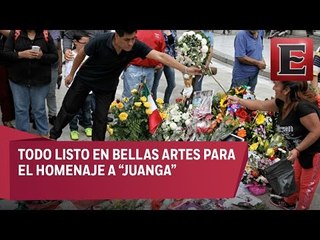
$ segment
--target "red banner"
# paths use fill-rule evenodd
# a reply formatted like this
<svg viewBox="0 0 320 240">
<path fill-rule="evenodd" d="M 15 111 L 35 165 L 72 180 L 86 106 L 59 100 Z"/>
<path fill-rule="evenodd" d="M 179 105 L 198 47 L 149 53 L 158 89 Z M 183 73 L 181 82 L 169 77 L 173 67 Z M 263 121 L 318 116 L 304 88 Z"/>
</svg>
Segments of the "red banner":
<svg viewBox="0 0 320 240">
<path fill-rule="evenodd" d="M 5 127 L 0 127 L 1 138 L 0 142 L 2 157 L 0 161 L 0 198 L 19 200 L 52 200 L 61 199 L 65 200 L 100 199 L 191 198 L 227 198 L 234 197 L 241 179 L 248 156 L 248 147 L 246 142 L 115 142 L 111 141 L 101 142 L 85 142 L 53 141 L 37 138 L 36 136 Z"/>
</svg>

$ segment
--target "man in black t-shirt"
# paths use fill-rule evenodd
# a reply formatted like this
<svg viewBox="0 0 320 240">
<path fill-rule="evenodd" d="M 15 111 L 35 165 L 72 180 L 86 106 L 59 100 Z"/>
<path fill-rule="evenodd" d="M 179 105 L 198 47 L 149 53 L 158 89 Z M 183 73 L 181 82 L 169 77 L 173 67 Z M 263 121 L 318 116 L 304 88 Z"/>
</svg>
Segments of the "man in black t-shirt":
<svg viewBox="0 0 320 240">
<path fill-rule="evenodd" d="M 69 84 L 74 79 L 73 83 L 64 98 L 62 106 L 59 112 L 54 126 L 50 131 L 50 139 L 57 139 L 61 136 L 62 130 L 70 121 L 80 108 L 89 92 L 94 91 L 96 104 L 95 116 L 93 124 L 92 141 L 101 141 L 105 140 L 105 136 L 107 124 L 107 114 L 111 103 L 114 99 L 119 81 L 120 74 L 130 61 L 137 57 L 154 59 L 164 64 L 179 70 L 184 73 L 195 75 L 201 75 L 201 69 L 194 67 L 186 67 L 167 54 L 152 49 L 142 42 L 136 39 L 136 30 L 116 30 L 116 32 L 101 34 L 90 41 L 84 48 L 80 50 L 75 59 L 70 73 L 64 81 Z M 74 76 L 76 71 L 87 54 L 89 57 L 80 68 L 75 77 Z"/>
</svg>

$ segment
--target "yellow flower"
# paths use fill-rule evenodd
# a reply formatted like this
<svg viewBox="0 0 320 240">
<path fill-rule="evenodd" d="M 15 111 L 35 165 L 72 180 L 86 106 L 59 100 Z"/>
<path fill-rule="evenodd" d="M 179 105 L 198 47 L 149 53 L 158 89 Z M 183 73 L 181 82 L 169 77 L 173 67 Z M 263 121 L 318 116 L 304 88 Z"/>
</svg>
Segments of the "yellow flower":
<svg viewBox="0 0 320 240">
<path fill-rule="evenodd" d="M 108 124 L 107 126 L 107 130 L 109 134 L 109 135 L 113 135 L 113 128 L 111 128 Z"/>
<path fill-rule="evenodd" d="M 113 101 L 110 106 L 110 109 L 112 109 L 117 105 L 117 101 Z"/>
<path fill-rule="evenodd" d="M 129 102 L 129 98 L 128 97 L 124 97 L 123 100 L 123 102 L 128 103 Z"/>
<path fill-rule="evenodd" d="M 158 104 L 163 104 L 164 102 L 165 101 L 161 98 L 157 98 L 156 101 Z"/>
<path fill-rule="evenodd" d="M 151 106 L 150 102 L 145 102 L 143 103 L 145 108 L 150 108 Z"/>
<path fill-rule="evenodd" d="M 236 88 L 235 89 L 235 93 L 236 95 L 243 94 L 245 90 L 245 88 L 238 87 Z"/>
<path fill-rule="evenodd" d="M 149 108 L 145 110 L 145 111 L 147 115 L 151 115 L 152 113 L 151 109 Z"/>
<path fill-rule="evenodd" d="M 123 103 L 121 102 L 120 101 L 117 105 L 118 108 L 121 109 L 124 107 Z"/>
<path fill-rule="evenodd" d="M 160 115 L 162 119 L 166 119 L 167 118 L 167 114 L 164 112 L 160 112 Z"/>
<path fill-rule="evenodd" d="M 256 151 L 259 145 L 258 141 L 257 143 L 254 143 L 250 145 L 249 150 L 252 151 Z"/>
<path fill-rule="evenodd" d="M 128 114 L 125 112 L 123 112 L 119 114 L 119 118 L 121 121 L 125 121 L 128 117 Z"/>
<path fill-rule="evenodd" d="M 139 107 L 142 105 L 142 102 L 136 102 L 135 101 L 134 106 Z"/>
<path fill-rule="evenodd" d="M 142 102 L 146 102 L 147 100 L 148 99 L 144 96 L 140 97 L 140 99 Z"/>
<path fill-rule="evenodd" d="M 259 113 L 257 118 L 256 119 L 256 123 L 259 125 L 263 124 L 265 120 L 265 116 L 264 115 Z"/>
<path fill-rule="evenodd" d="M 272 148 L 268 148 L 266 154 L 268 157 L 272 157 L 275 153 L 274 149 Z"/>
<path fill-rule="evenodd" d="M 137 92 L 138 94 L 138 90 L 136 89 L 132 89 L 131 92 L 132 95 L 136 94 Z"/>
<path fill-rule="evenodd" d="M 227 102 L 227 97 L 229 96 L 226 95 L 222 97 L 220 101 L 220 107 L 222 108 L 226 108 L 227 104 L 228 100 Z"/>
</svg>

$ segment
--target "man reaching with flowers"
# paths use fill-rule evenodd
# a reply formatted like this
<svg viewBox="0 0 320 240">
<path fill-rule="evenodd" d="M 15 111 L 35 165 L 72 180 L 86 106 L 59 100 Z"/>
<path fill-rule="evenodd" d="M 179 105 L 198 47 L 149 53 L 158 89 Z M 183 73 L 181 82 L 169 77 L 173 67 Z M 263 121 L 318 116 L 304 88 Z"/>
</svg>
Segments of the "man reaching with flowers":
<svg viewBox="0 0 320 240">
<path fill-rule="evenodd" d="M 91 89 L 95 95 L 96 105 L 92 136 L 93 141 L 104 141 L 107 125 L 107 114 L 111 103 L 114 99 L 119 81 L 120 74 L 130 61 L 137 57 L 153 59 L 187 74 L 194 75 L 201 75 L 202 70 L 194 66 L 188 67 L 180 63 L 168 54 L 161 52 L 152 49 L 142 42 L 136 39 L 137 30 L 116 30 L 116 31 L 99 35 L 91 41 L 82 49 L 78 53 L 74 61 L 70 74 L 66 77 L 65 81 L 69 81 L 74 78 L 72 85 L 65 96 L 60 110 L 54 125 L 50 132 L 50 139 L 58 139 L 62 133 L 62 129 L 66 126 L 79 110 Z M 74 74 L 87 54 L 89 57 L 81 67 L 75 77 Z"/>
</svg>

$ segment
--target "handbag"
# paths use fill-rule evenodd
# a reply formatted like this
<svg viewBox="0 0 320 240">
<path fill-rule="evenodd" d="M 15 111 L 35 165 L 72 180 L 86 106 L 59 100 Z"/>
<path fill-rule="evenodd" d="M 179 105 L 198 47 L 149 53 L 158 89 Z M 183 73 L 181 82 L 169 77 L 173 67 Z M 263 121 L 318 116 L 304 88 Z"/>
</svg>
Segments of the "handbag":
<svg viewBox="0 0 320 240">
<path fill-rule="evenodd" d="M 297 187 L 295 181 L 294 174 L 294 170 L 290 161 L 289 162 L 286 158 L 282 158 L 281 160 L 264 169 L 261 173 L 265 176 L 275 193 L 279 195 L 279 196 L 286 197 L 291 195 L 297 191 Z"/>
</svg>

